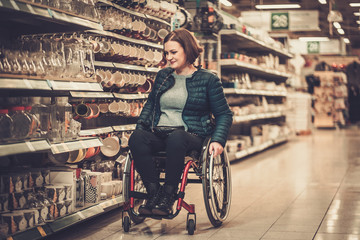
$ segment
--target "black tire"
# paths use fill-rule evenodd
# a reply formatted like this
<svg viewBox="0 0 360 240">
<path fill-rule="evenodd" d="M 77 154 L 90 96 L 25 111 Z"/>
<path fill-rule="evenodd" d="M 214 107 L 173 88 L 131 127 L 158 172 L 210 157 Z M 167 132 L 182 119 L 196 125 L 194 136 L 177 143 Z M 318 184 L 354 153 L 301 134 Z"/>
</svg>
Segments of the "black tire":
<svg viewBox="0 0 360 240">
<path fill-rule="evenodd" d="M 195 230 L 195 221 L 193 219 L 189 219 L 187 223 L 187 230 L 189 235 L 193 235 Z"/>
<path fill-rule="evenodd" d="M 129 201 L 130 197 L 129 195 L 130 191 L 130 180 L 131 160 L 131 153 L 129 152 L 126 159 L 125 164 L 123 171 L 123 198 L 125 202 Z M 139 175 L 135 170 L 135 191 L 144 192 L 146 192 L 144 185 L 143 185 Z M 130 218 L 135 224 L 139 224 L 142 223 L 145 219 L 145 217 L 142 217 L 136 216 L 129 208 L 128 213 Z M 143 200 L 139 199 L 135 199 L 135 203 L 134 210 L 136 213 L 138 209 L 141 204 L 142 204 Z"/>
<path fill-rule="evenodd" d="M 231 181 L 230 166 L 225 149 L 221 155 L 211 160 L 211 156 L 208 152 L 208 146 L 203 153 L 202 166 L 203 176 L 202 181 L 203 189 L 203 193 L 206 210 L 209 220 L 214 227 L 219 227 L 222 223 L 227 217 L 229 213 L 231 202 Z"/>
<path fill-rule="evenodd" d="M 131 224 L 130 222 L 130 218 L 127 216 L 126 215 L 123 219 L 123 226 L 124 232 L 129 232 Z"/>
</svg>

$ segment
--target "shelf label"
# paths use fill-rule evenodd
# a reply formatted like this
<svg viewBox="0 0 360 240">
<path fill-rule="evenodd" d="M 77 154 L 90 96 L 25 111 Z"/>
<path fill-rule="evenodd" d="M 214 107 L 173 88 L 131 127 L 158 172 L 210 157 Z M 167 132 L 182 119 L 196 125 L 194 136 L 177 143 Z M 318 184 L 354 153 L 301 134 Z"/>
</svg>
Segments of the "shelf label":
<svg viewBox="0 0 360 240">
<path fill-rule="evenodd" d="M 65 152 L 70 152 L 70 150 L 66 143 L 61 143 L 61 146 L 64 148 Z"/>
<path fill-rule="evenodd" d="M 36 13 L 34 9 L 30 4 L 26 4 L 27 8 L 29 9 L 30 13 L 35 15 Z"/>
<path fill-rule="evenodd" d="M 35 149 L 31 143 L 32 142 L 26 141 L 25 142 L 25 143 L 31 152 L 37 151 Z"/>
<path fill-rule="evenodd" d="M 83 149 L 84 148 L 85 149 L 89 147 L 85 144 L 85 142 L 80 140 L 79 142 Z"/>
<path fill-rule="evenodd" d="M 52 145 L 52 149 L 54 154 L 56 154 L 60 153 L 60 152 L 56 145 Z"/>
<path fill-rule="evenodd" d="M 48 8 L 47 10 L 51 18 L 55 17 L 54 16 L 52 10 Z"/>
<path fill-rule="evenodd" d="M 78 213 L 78 215 L 79 215 L 81 219 L 85 219 L 86 218 L 80 210 Z"/>
<path fill-rule="evenodd" d="M 19 11 L 20 9 L 16 2 L 14 0 L 10 0 L 11 5 L 12 5 L 15 10 Z"/>
<path fill-rule="evenodd" d="M 28 79 L 23 79 L 23 81 L 25 84 L 27 89 L 33 89 L 32 85 L 31 84 Z"/>
<path fill-rule="evenodd" d="M 42 237 L 46 237 L 47 235 L 43 228 L 40 226 L 37 227 L 37 228 L 39 232 Z"/>
</svg>

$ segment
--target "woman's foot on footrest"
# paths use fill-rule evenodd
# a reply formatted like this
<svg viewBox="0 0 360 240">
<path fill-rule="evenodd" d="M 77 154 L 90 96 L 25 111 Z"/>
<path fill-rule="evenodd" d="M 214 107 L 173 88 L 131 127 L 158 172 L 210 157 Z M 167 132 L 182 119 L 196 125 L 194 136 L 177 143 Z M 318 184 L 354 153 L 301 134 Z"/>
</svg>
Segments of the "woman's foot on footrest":
<svg viewBox="0 0 360 240">
<path fill-rule="evenodd" d="M 160 194 L 159 200 L 155 207 L 153 208 L 152 213 L 156 215 L 166 216 L 172 214 L 173 212 L 173 207 L 175 200 L 175 194 L 177 190 L 177 188 L 176 186 L 168 185 L 165 184 Z"/>
<path fill-rule="evenodd" d="M 148 199 L 145 204 L 141 205 L 138 210 L 138 212 L 142 215 L 150 215 L 152 214 L 152 210 L 156 205 L 158 202 L 160 194 L 160 185 L 157 183 L 149 183 L 148 185 L 147 183 L 146 189 L 148 193 Z"/>
</svg>

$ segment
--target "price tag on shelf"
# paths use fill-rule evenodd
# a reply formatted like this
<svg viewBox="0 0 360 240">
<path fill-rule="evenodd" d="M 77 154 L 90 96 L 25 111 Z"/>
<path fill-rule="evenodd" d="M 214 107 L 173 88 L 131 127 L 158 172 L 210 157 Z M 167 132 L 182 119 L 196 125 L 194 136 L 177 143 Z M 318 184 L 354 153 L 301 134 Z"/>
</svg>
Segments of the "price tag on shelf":
<svg viewBox="0 0 360 240">
<path fill-rule="evenodd" d="M 34 9 L 30 4 L 26 4 L 26 5 L 29 10 L 31 14 L 36 14 L 35 10 Z"/>
<path fill-rule="evenodd" d="M 52 10 L 48 8 L 47 10 L 49 14 L 49 15 L 52 19 L 54 16 Z"/>
<path fill-rule="evenodd" d="M 64 148 L 65 152 L 70 152 L 70 150 L 66 143 L 61 143 L 61 146 Z"/>
<path fill-rule="evenodd" d="M 31 152 L 37 151 L 35 149 L 31 143 L 32 142 L 26 141 L 25 142 L 25 143 Z"/>
<path fill-rule="evenodd" d="M 14 0 L 10 0 L 10 2 L 13 7 L 13 9 L 17 10 L 18 12 L 20 10 L 19 6 L 17 4 Z"/>
<path fill-rule="evenodd" d="M 28 79 L 23 79 L 23 83 L 24 82 L 27 89 L 33 89 L 33 88 L 31 84 Z"/>
<path fill-rule="evenodd" d="M 46 237 L 47 235 L 44 229 L 40 226 L 37 227 L 37 228 L 39 232 L 42 237 Z"/>
<path fill-rule="evenodd" d="M 61 153 L 60 152 L 60 151 L 57 147 L 56 145 L 52 145 L 51 148 L 52 148 L 52 152 L 55 154 Z"/>
<path fill-rule="evenodd" d="M 81 219 L 85 219 L 86 218 L 80 210 L 78 213 L 78 215 L 79 215 Z"/>
<path fill-rule="evenodd" d="M 85 148 L 89 148 L 88 147 L 85 143 L 85 142 L 80 140 L 79 142 L 81 146 L 85 149 Z"/>
</svg>

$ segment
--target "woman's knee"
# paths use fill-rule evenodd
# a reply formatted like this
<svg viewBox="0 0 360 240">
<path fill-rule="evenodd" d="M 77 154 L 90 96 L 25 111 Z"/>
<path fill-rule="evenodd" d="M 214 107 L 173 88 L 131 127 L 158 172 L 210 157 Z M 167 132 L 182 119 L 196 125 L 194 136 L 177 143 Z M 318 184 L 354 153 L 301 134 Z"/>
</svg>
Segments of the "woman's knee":
<svg viewBox="0 0 360 240">
<path fill-rule="evenodd" d="M 136 129 L 131 135 L 129 139 L 129 140 L 128 144 L 131 149 L 139 145 L 143 145 L 141 144 L 143 143 L 145 138 L 144 139 L 144 134 L 145 130 L 140 129 Z"/>
</svg>

